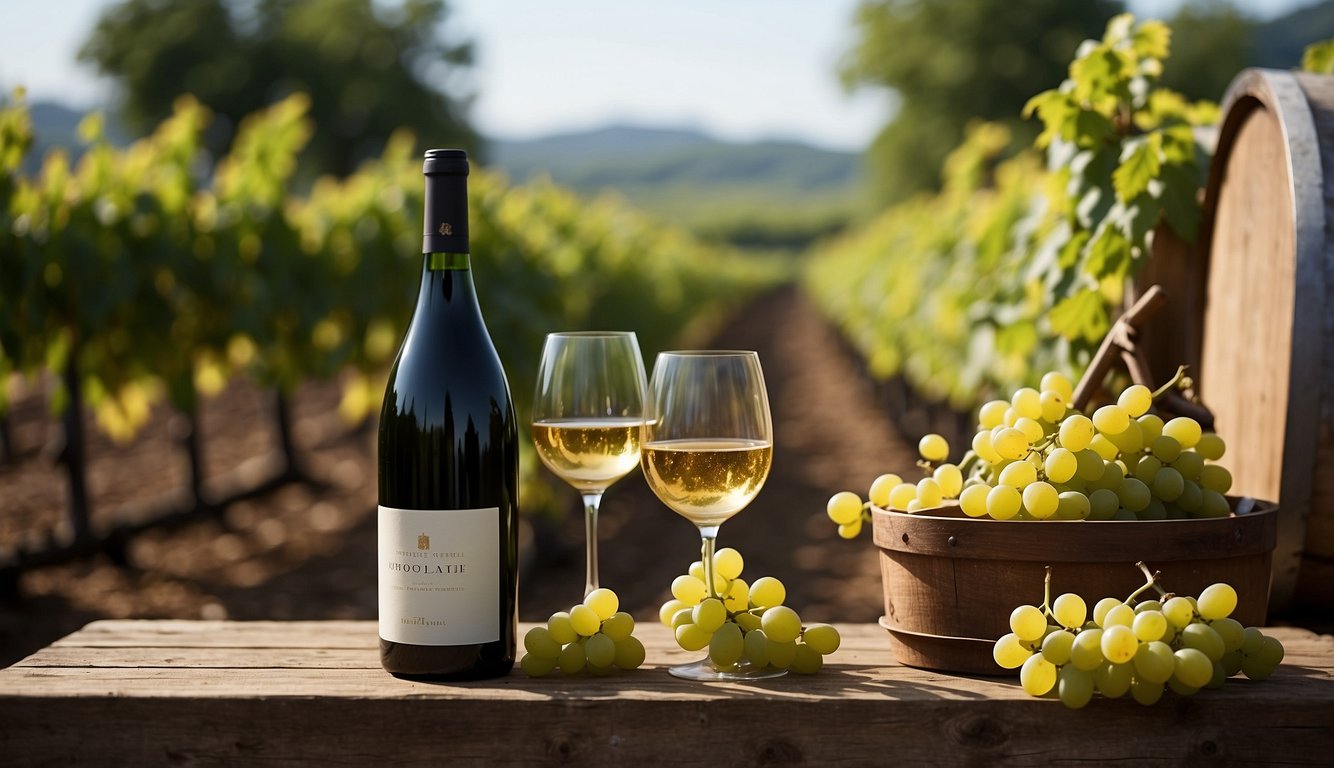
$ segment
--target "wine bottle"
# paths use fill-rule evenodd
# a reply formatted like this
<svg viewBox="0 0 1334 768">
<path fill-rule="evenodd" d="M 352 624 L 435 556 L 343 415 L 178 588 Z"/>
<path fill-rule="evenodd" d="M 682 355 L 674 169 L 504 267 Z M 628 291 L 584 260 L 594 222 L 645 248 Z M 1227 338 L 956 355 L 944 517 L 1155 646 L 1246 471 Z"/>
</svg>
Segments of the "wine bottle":
<svg viewBox="0 0 1334 768">
<path fill-rule="evenodd" d="M 467 155 L 461 150 L 429 150 L 425 156 L 424 262 L 416 307 L 388 380 L 378 433 L 378 562 L 380 654 L 383 667 L 394 676 L 427 680 L 468 679 L 499 676 L 511 671 L 516 654 L 518 437 L 515 415 L 505 374 L 483 320 L 473 282 L 467 224 Z"/>
</svg>

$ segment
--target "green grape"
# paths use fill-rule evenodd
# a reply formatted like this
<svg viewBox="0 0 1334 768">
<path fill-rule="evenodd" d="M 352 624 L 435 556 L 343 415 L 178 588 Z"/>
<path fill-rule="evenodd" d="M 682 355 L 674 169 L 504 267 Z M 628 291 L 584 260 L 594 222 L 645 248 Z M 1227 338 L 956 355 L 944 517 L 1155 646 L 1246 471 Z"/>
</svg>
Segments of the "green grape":
<svg viewBox="0 0 1334 768">
<path fill-rule="evenodd" d="M 672 627 L 672 617 L 681 609 L 689 607 L 682 601 L 672 598 L 667 601 L 660 607 L 659 614 L 660 621 L 666 626 Z"/>
<path fill-rule="evenodd" d="M 1055 371 L 1051 371 L 1044 374 L 1040 381 L 1040 389 L 1043 391 L 1052 391 L 1058 394 L 1063 399 L 1067 401 L 1071 400 L 1073 396 L 1073 388 L 1069 379 L 1062 373 Z"/>
<path fill-rule="evenodd" d="M 931 508 L 940 506 L 943 501 L 944 495 L 940 485 L 932 478 L 924 478 L 917 483 L 917 499 L 924 508 Z"/>
<path fill-rule="evenodd" d="M 1093 675 L 1088 671 L 1072 666 L 1066 666 L 1059 671 L 1057 686 L 1058 696 L 1063 704 L 1069 709 L 1080 709 L 1087 705 L 1091 699 L 1094 689 Z"/>
<path fill-rule="evenodd" d="M 1138 677 L 1134 677 L 1131 682 L 1130 690 L 1132 698 L 1141 705 L 1151 706 L 1161 700 L 1165 688 L 1163 682 L 1155 682 L 1142 679 Z"/>
<path fill-rule="evenodd" d="M 700 560 L 695 560 L 688 566 L 687 573 L 688 575 L 697 579 L 702 583 L 704 583 L 706 579 L 703 562 Z"/>
<path fill-rule="evenodd" d="M 915 498 L 909 502 L 906 508 L 907 512 L 911 513 L 922 510 L 924 507 L 923 503 L 918 499 Z"/>
<path fill-rule="evenodd" d="M 1046 694 L 1055 686 L 1057 673 L 1056 667 L 1040 655 L 1033 655 L 1020 667 L 1020 679 L 1023 689 L 1032 696 L 1041 696 Z"/>
<path fill-rule="evenodd" d="M 984 404 L 980 407 L 978 416 L 979 420 L 979 426 L 987 430 L 1003 424 L 1005 412 L 1010 406 L 1009 402 L 1002 400 L 993 400 Z"/>
<path fill-rule="evenodd" d="M 626 612 L 618 612 L 611 617 L 605 620 L 602 625 L 602 633 L 618 643 L 632 634 L 635 624 L 631 615 Z"/>
<path fill-rule="evenodd" d="M 1101 647 L 1104 657 L 1110 662 L 1117 664 L 1123 664 L 1132 660 L 1138 649 L 1139 641 L 1129 626 L 1116 624 L 1105 628 L 1101 637 Z"/>
<path fill-rule="evenodd" d="M 1136 454 L 1143 450 L 1144 446 L 1142 431 L 1137 422 L 1130 420 L 1126 429 L 1121 432 L 1105 436 L 1109 441 L 1118 448 L 1122 454 Z"/>
<path fill-rule="evenodd" d="M 1189 697 L 1198 693 L 1199 688 L 1186 685 L 1177 678 L 1174 677 L 1168 681 L 1167 687 L 1180 696 L 1185 697 Z"/>
<path fill-rule="evenodd" d="M 757 629 L 746 631 L 744 638 L 744 655 L 749 662 L 757 667 L 766 667 L 769 663 L 769 641 L 762 629 Z"/>
<path fill-rule="evenodd" d="M 1105 612 L 1101 625 L 1105 629 L 1114 626 L 1119 626 L 1132 627 L 1136 616 L 1133 608 L 1124 603 L 1118 603 Z"/>
<path fill-rule="evenodd" d="M 1118 398 L 1117 403 L 1131 418 L 1137 418 L 1145 414 L 1152 405 L 1152 391 L 1147 387 L 1140 384 L 1134 384 L 1124 389 Z"/>
<path fill-rule="evenodd" d="M 695 605 L 707 596 L 708 590 L 703 580 L 690 575 L 681 575 L 674 579 L 671 586 L 671 592 L 674 597 L 689 605 Z"/>
<path fill-rule="evenodd" d="M 1193 448 L 1202 436 L 1201 426 L 1195 419 L 1187 417 L 1177 417 L 1165 423 L 1162 430 L 1163 436 L 1175 439 L 1183 449 Z"/>
<path fill-rule="evenodd" d="M 1200 510 L 1191 516 L 1206 518 L 1217 518 L 1226 517 L 1231 514 L 1230 504 L 1224 496 L 1213 490 L 1205 489 L 1201 491 L 1202 501 Z"/>
<path fill-rule="evenodd" d="M 1228 618 L 1210 620 L 1209 624 L 1223 641 L 1225 653 L 1240 650 L 1244 637 L 1244 627 L 1234 619 Z"/>
<path fill-rule="evenodd" d="M 1012 632 L 1022 641 L 1034 642 L 1042 638 L 1047 628 L 1046 618 L 1040 609 L 1031 605 L 1022 605 L 1015 608 L 1010 615 L 1009 624 Z"/>
<path fill-rule="evenodd" d="M 694 607 L 692 621 L 703 631 L 710 634 L 714 633 L 727 619 L 727 611 L 721 600 L 714 598 L 707 598 Z"/>
<path fill-rule="evenodd" d="M 582 670 L 586 663 L 584 643 L 576 641 L 568 644 L 562 649 L 558 661 L 558 665 L 561 671 L 566 674 L 574 674 Z"/>
<path fill-rule="evenodd" d="M 1224 494 L 1232 487 L 1232 477 L 1230 472 L 1224 467 L 1210 463 L 1201 469 L 1198 480 L 1200 485 L 1203 490 L 1213 491 L 1219 494 Z"/>
<path fill-rule="evenodd" d="M 520 667 L 523 672 L 530 677 L 543 677 L 551 673 L 556 667 L 558 662 L 556 658 L 540 657 L 530 652 L 524 655 L 520 661 Z"/>
<path fill-rule="evenodd" d="M 839 525 L 845 525 L 861 519 L 863 508 L 863 503 L 860 497 L 850 491 L 844 491 L 834 494 L 827 503 L 827 515 L 831 521 Z M 715 568 L 717 564 L 715 559 Z"/>
<path fill-rule="evenodd" d="M 1054 617 L 1060 625 L 1072 629 L 1081 627 L 1087 619 L 1087 606 L 1082 597 L 1073 593 L 1065 593 L 1060 595 L 1053 601 L 1052 612 Z"/>
<path fill-rule="evenodd" d="M 1181 452 L 1176 460 L 1172 463 L 1172 467 L 1178 471 L 1184 479 L 1191 480 L 1197 479 L 1204 466 L 1204 459 L 1196 452 L 1191 450 Z"/>
<path fill-rule="evenodd" d="M 1077 466 L 1076 476 L 1087 482 L 1092 482 L 1100 479 L 1104 471 L 1104 463 L 1102 457 L 1094 450 L 1086 448 L 1076 452 Z"/>
<path fill-rule="evenodd" d="M 868 495 L 870 503 L 881 508 L 887 508 L 890 502 L 890 493 L 897 486 L 903 483 L 903 479 L 899 475 L 890 473 L 878 476 L 871 484 Z M 846 524 L 851 522 L 853 518 L 843 519 L 835 519 L 831 507 L 830 516 L 837 524 Z M 861 510 L 859 506 L 856 518 L 860 518 Z"/>
<path fill-rule="evenodd" d="M 552 614 L 546 626 L 551 637 L 556 643 L 562 646 L 575 641 L 579 634 L 574 630 L 569 613 L 562 611 Z"/>
<path fill-rule="evenodd" d="M 1162 608 L 1161 602 L 1157 600 L 1144 600 L 1139 602 L 1138 602 L 1133 606 L 1134 610 L 1137 615 L 1147 611 L 1156 611 L 1161 612 Z"/>
<path fill-rule="evenodd" d="M 573 607 L 570 612 L 571 623 L 576 633 L 585 637 L 589 637 L 598 632 L 601 622 L 597 613 L 591 608 L 586 605 L 581 604 Z"/>
<path fill-rule="evenodd" d="M 1260 649 L 1255 655 L 1261 661 L 1267 664 L 1271 667 L 1277 667 L 1282 661 L 1285 655 L 1285 649 L 1280 640 L 1271 636 L 1263 636 Z"/>
<path fill-rule="evenodd" d="M 1099 627 L 1104 626 L 1104 622 L 1107 614 L 1112 608 L 1123 604 L 1122 601 L 1112 597 L 1106 597 L 1099 600 L 1095 605 L 1093 613 L 1093 620 Z"/>
<path fill-rule="evenodd" d="M 1159 416 L 1149 413 L 1135 419 L 1140 425 L 1143 437 L 1146 445 L 1151 444 L 1153 440 L 1162 434 L 1163 421 Z"/>
<path fill-rule="evenodd" d="M 636 669 L 642 665 L 646 657 L 646 651 L 641 641 L 633 636 L 629 636 L 616 642 L 615 646 L 614 665 L 623 670 L 631 670 Z"/>
<path fill-rule="evenodd" d="M 1092 421 L 1097 430 L 1106 435 L 1120 433 L 1127 429 L 1130 419 L 1129 415 L 1122 407 L 1115 405 L 1107 405 L 1099 408 L 1093 414 Z"/>
<path fill-rule="evenodd" d="M 615 614 L 619 607 L 619 600 L 617 596 L 612 590 L 605 588 L 601 588 L 591 591 L 584 599 L 583 604 L 592 609 L 599 620 L 606 620 Z"/>
<path fill-rule="evenodd" d="M 1136 514 L 1124 508 L 1118 508 L 1112 519 L 1116 521 L 1134 521 L 1138 520 Z"/>
<path fill-rule="evenodd" d="M 1213 433 L 1203 433 L 1195 447 L 1196 451 L 1205 459 L 1211 461 L 1216 461 L 1224 455 L 1226 448 L 1224 441 L 1217 435 Z"/>
<path fill-rule="evenodd" d="M 692 623 L 687 623 L 676 628 L 675 635 L 679 646 L 683 649 L 689 651 L 699 651 L 708 645 L 711 639 L 712 633 L 707 631 Z"/>
<path fill-rule="evenodd" d="M 1139 640 L 1146 642 L 1161 640 L 1167 633 L 1167 621 L 1161 611 L 1148 610 L 1136 613 L 1133 620 L 1132 629 Z"/>
<path fill-rule="evenodd" d="M 1170 624 L 1179 629 L 1183 628 L 1190 624 L 1194 617 L 1194 607 L 1186 597 L 1173 597 L 1163 604 L 1162 612 Z"/>
<path fill-rule="evenodd" d="M 793 662 L 796 650 L 796 645 L 795 641 L 778 642 L 769 637 L 768 647 L 769 659 L 769 665 L 775 668 L 782 669 L 787 669 Z"/>
<path fill-rule="evenodd" d="M 1163 501 L 1168 502 L 1174 501 L 1180 497 L 1184 489 L 1184 479 L 1178 471 L 1172 467 L 1168 466 L 1159 470 L 1155 477 L 1152 487 L 1153 495 Z"/>
<path fill-rule="evenodd" d="M 963 482 L 963 476 L 958 466 L 951 464 L 942 464 L 935 469 L 933 477 L 945 498 L 956 498 L 961 493 Z"/>
<path fill-rule="evenodd" d="M 747 633 L 758 630 L 762 627 L 760 617 L 748 611 L 747 612 L 737 613 L 733 616 L 733 621 Z"/>
<path fill-rule="evenodd" d="M 1045 431 L 1040 423 L 1036 419 L 1027 417 L 1022 417 L 1016 420 L 1014 427 L 1024 434 L 1027 441 L 1031 444 L 1041 441 L 1045 434 Z"/>
<path fill-rule="evenodd" d="M 1175 502 L 1177 507 L 1188 513 L 1193 513 L 1199 511 L 1203 505 L 1203 494 L 1201 489 L 1197 483 L 1187 479 L 1183 484 L 1183 489 L 1182 493 Z"/>
<path fill-rule="evenodd" d="M 1181 446 L 1179 442 L 1171 436 L 1164 434 L 1153 439 L 1150 443 L 1150 449 L 1154 456 L 1164 463 L 1169 463 L 1176 460 L 1180 454 Z"/>
<path fill-rule="evenodd" d="M 948 457 L 949 451 L 948 442 L 941 435 L 932 433 L 922 437 L 918 447 L 920 456 L 928 462 L 936 463 L 945 461 Z"/>
<path fill-rule="evenodd" d="M 1120 451 L 1118 447 L 1102 433 L 1095 435 L 1090 444 L 1090 449 L 1097 453 L 1104 462 L 1110 462 L 1116 459 Z"/>
<path fill-rule="evenodd" d="M 1082 670 L 1091 672 L 1106 661 L 1101 650 L 1101 637 L 1103 630 L 1099 628 L 1091 628 L 1080 631 L 1076 636 L 1071 651 L 1071 664 Z"/>
<path fill-rule="evenodd" d="M 1004 485 L 999 485 L 989 491 L 986 501 L 987 513 L 993 518 L 999 520 L 1006 520 L 1014 517 L 1019 511 L 1022 501 L 1019 491 L 1012 487 Z"/>
<path fill-rule="evenodd" d="M 894 488 L 891 492 L 889 509 L 906 510 L 909 503 L 915 500 L 917 491 L 916 485 L 911 483 L 902 483 Z"/>
<path fill-rule="evenodd" d="M 1088 518 L 1091 511 L 1089 499 L 1084 493 L 1077 491 L 1064 491 L 1059 494 L 1056 517 L 1061 520 L 1079 520 Z"/>
<path fill-rule="evenodd" d="M 837 526 L 837 533 L 841 538 L 849 540 L 857 538 L 861 531 L 864 525 L 862 519 L 858 519 L 849 524 Z"/>
<path fill-rule="evenodd" d="M 727 593 L 723 599 L 724 605 L 729 612 L 736 612 L 745 611 L 749 606 L 749 587 L 746 582 L 738 577 L 732 581 L 729 585 Z"/>
<path fill-rule="evenodd" d="M 1163 462 L 1156 457 L 1151 455 L 1144 455 L 1139 458 L 1131 470 L 1131 474 L 1136 478 L 1147 485 L 1151 484 L 1157 473 L 1163 466 Z"/>
<path fill-rule="evenodd" d="M 1204 653 L 1211 662 L 1220 660 L 1225 652 L 1225 645 L 1223 640 L 1215 630 L 1206 623 L 1192 623 L 1184 628 L 1181 633 L 1181 643 L 1184 647 L 1197 649 Z"/>
<path fill-rule="evenodd" d="M 802 636 L 806 644 L 821 655 L 828 655 L 836 651 L 841 643 L 841 636 L 835 627 L 825 624 L 812 624 L 803 630 Z"/>
<path fill-rule="evenodd" d="M 1035 482 L 1037 478 L 1036 469 L 1032 464 L 1026 461 L 1016 461 L 1009 464 L 1001 471 L 998 481 L 1000 485 L 1007 486 L 1021 490 L 1031 483 Z"/>
<path fill-rule="evenodd" d="M 985 516 L 987 512 L 986 500 L 991 488 L 985 484 L 976 484 L 964 489 L 960 497 L 960 506 L 965 515 L 976 518 Z"/>
<path fill-rule="evenodd" d="M 559 657 L 561 650 L 561 645 L 552 638 L 550 632 L 544 627 L 534 627 L 525 634 L 523 645 L 528 653 L 547 659 L 555 659 Z"/>
<path fill-rule="evenodd" d="M 1195 648 L 1187 647 L 1176 651 L 1174 655 L 1176 662 L 1173 676 L 1183 684 L 1197 689 L 1206 685 L 1211 680 L 1213 673 L 1213 661 L 1203 652 Z"/>
<path fill-rule="evenodd" d="M 1221 662 L 1213 662 L 1213 673 L 1209 683 L 1205 687 L 1212 689 L 1217 689 L 1222 687 L 1225 683 L 1228 676 L 1224 666 Z"/>
<path fill-rule="evenodd" d="M 1040 418 L 1042 413 L 1040 394 L 1036 389 L 1025 387 L 1015 391 L 1011 399 L 1011 405 L 1020 416 L 1032 419 Z"/>
<path fill-rule="evenodd" d="M 1048 390 L 1042 392 L 1040 397 L 1041 407 L 1041 419 L 1052 424 L 1059 422 L 1065 414 L 1067 409 L 1067 401 L 1059 393 Z"/>
<path fill-rule="evenodd" d="M 777 578 L 767 576 L 757 579 L 750 587 L 750 603 L 753 608 L 769 608 L 781 605 L 786 597 L 786 591 L 784 585 Z"/>
<path fill-rule="evenodd" d="M 1156 640 L 1140 644 L 1135 654 L 1133 661 L 1136 677 L 1151 682 L 1161 685 L 1165 683 L 1172 677 L 1176 662 L 1171 646 L 1164 642 Z"/>
<path fill-rule="evenodd" d="M 1014 669 L 1020 667 L 1034 652 L 1024 645 L 1012 631 L 1004 635 L 993 645 L 993 658 L 1000 667 L 1007 669 Z"/>
<path fill-rule="evenodd" d="M 1230 677 L 1241 671 L 1245 657 L 1241 650 L 1237 650 L 1226 653 L 1220 663 L 1224 668 L 1225 674 Z"/>
<path fill-rule="evenodd" d="M 763 629 L 771 641 L 778 643 L 793 641 L 799 636 L 801 629 L 801 623 L 798 614 L 789 607 L 779 605 L 766 610 L 761 618 Z"/>
<path fill-rule="evenodd" d="M 1058 436 L 1061 446 L 1076 453 L 1088 448 L 1095 434 L 1095 428 L 1093 422 L 1087 417 L 1081 414 L 1076 414 L 1068 417 L 1061 422 L 1058 432 Z"/>
<path fill-rule="evenodd" d="M 1066 630 L 1058 630 L 1050 633 L 1043 640 L 1041 646 L 1041 654 L 1049 662 L 1059 667 L 1065 665 L 1070 661 L 1073 644 L 1075 638 L 1074 634 Z"/>
<path fill-rule="evenodd" d="M 1151 499 L 1148 505 L 1145 509 L 1136 514 L 1138 520 L 1162 520 L 1167 518 L 1168 514 L 1167 506 L 1162 502 L 1156 499 Z"/>
<path fill-rule="evenodd" d="M 1152 499 L 1150 489 L 1145 483 L 1134 477 L 1126 477 L 1117 492 L 1120 505 L 1133 512 L 1139 512 L 1147 508 Z"/>
<path fill-rule="evenodd" d="M 1257 658 L 1243 655 L 1240 670 L 1248 678 L 1253 680 L 1262 681 L 1268 679 L 1272 674 L 1274 667 L 1265 663 Z"/>
<path fill-rule="evenodd" d="M 1124 695 L 1130 689 L 1133 678 L 1133 664 L 1117 664 L 1106 662 L 1094 671 L 1095 686 L 1100 693 L 1109 698 L 1118 698 Z"/>
<path fill-rule="evenodd" d="M 1026 511 L 1036 519 L 1046 519 L 1052 517 L 1057 511 L 1059 504 L 1059 496 L 1054 487 L 1043 481 L 1036 481 L 1025 487 L 1022 496 L 1023 506 Z"/>
<path fill-rule="evenodd" d="M 823 666 L 823 656 L 804 643 L 796 643 L 794 657 L 790 667 L 791 671 L 800 674 L 817 674 Z"/>
<path fill-rule="evenodd" d="M 989 464 L 994 464 L 1002 460 L 992 445 L 990 429 L 977 432 L 972 439 L 972 447 L 974 451 L 981 459 Z"/>
<path fill-rule="evenodd" d="M 734 666 L 741 658 L 744 652 L 744 640 L 742 631 L 736 624 L 729 622 L 720 626 L 712 635 L 709 645 L 709 657 L 716 667 L 725 669 Z"/>
<path fill-rule="evenodd" d="M 1074 477 L 1078 468 L 1078 462 L 1074 453 L 1066 448 L 1055 448 L 1046 458 L 1044 462 L 1044 470 L 1049 481 L 1056 483 L 1065 483 Z"/>
<path fill-rule="evenodd" d="M 1093 520 L 1109 520 L 1115 515 L 1120 505 L 1119 498 L 1114 491 L 1103 488 L 1095 490 L 1088 495 L 1090 508 L 1088 519 Z"/>
<path fill-rule="evenodd" d="M 991 438 L 992 446 L 1002 459 L 1017 460 L 1023 457 L 1029 449 L 1029 444 L 1026 436 L 1019 430 L 1012 427 L 1001 427 L 992 433 Z"/>
<path fill-rule="evenodd" d="M 682 609 L 672 616 L 670 627 L 674 630 L 685 624 L 693 624 L 693 618 L 694 612 L 692 607 L 687 607 Z"/>
<path fill-rule="evenodd" d="M 1238 599 L 1235 589 L 1226 583 L 1215 583 L 1204 589 L 1197 600 L 1197 607 L 1200 617 L 1207 621 L 1224 618 L 1230 615 L 1236 607 Z"/>
<path fill-rule="evenodd" d="M 615 642 L 605 634 L 599 632 L 587 640 L 584 648 L 586 661 L 589 665 L 597 667 L 607 667 L 612 665 L 615 657 Z"/>
</svg>

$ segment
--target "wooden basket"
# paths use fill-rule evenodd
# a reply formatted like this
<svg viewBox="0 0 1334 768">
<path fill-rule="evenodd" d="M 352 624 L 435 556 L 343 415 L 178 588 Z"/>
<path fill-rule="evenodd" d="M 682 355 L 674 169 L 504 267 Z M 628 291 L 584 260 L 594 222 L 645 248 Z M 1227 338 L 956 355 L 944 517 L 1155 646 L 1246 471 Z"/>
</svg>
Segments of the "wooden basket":
<svg viewBox="0 0 1334 768">
<path fill-rule="evenodd" d="M 1253 511 L 1225 518 L 1151 521 L 1012 521 L 966 518 L 955 505 L 910 514 L 876 509 L 873 515 L 874 544 L 879 548 L 886 611 L 880 622 L 891 634 L 896 661 L 906 665 L 953 672 L 979 674 L 1014 674 L 995 665 L 992 655 L 993 642 L 1008 631 L 1008 617 L 1015 606 L 1042 603 L 1045 566 L 1053 567 L 1052 597 L 1072 591 L 1085 599 L 1091 612 L 1096 600 L 1109 596 L 1124 598 L 1145 582 L 1134 562 L 1142 560 L 1161 573 L 1163 586 L 1180 594 L 1196 595 L 1209 584 L 1224 581 L 1237 588 L 1239 602 L 1233 616 L 1247 626 L 1263 626 L 1267 612 L 1272 551 L 1276 540 L 1277 505 L 1255 501 Z"/>
</svg>

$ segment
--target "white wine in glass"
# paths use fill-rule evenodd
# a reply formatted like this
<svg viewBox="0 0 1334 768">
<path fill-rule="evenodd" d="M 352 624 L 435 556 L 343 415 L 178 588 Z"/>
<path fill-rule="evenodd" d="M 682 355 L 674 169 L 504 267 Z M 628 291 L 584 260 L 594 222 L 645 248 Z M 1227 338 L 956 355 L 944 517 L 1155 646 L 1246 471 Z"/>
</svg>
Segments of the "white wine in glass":
<svg viewBox="0 0 1334 768">
<path fill-rule="evenodd" d="M 690 351 L 660 353 L 655 363 L 645 410 L 641 462 L 649 486 L 664 504 L 697 526 L 702 538 L 702 564 L 709 596 L 718 597 L 714 577 L 713 558 L 719 527 L 753 500 L 765 482 L 772 462 L 772 423 L 759 357 L 755 352 Z M 675 676 L 697 680 L 752 680 L 780 676 L 785 670 L 752 667 L 745 662 L 721 669 L 707 659 L 668 669 Z"/>
<path fill-rule="evenodd" d="M 537 454 L 547 468 L 581 493 L 585 507 L 586 565 L 585 595 L 599 587 L 597 543 L 597 522 L 601 498 L 608 487 L 632 470 L 639 462 L 646 376 L 637 339 L 633 332 L 572 332 L 548 334 L 542 353 L 533 408 L 532 432 Z"/>
</svg>

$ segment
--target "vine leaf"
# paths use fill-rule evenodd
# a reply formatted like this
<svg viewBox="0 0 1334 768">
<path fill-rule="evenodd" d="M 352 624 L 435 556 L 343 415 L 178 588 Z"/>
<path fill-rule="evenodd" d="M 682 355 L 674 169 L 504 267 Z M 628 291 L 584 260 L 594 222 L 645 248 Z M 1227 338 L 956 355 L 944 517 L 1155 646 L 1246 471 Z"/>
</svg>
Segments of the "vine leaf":
<svg viewBox="0 0 1334 768">
<path fill-rule="evenodd" d="M 1113 184 L 1120 201 L 1128 202 L 1147 190 L 1151 181 L 1157 178 L 1161 169 L 1162 135 L 1156 131 L 1127 141 L 1122 151 L 1120 163 L 1113 175 Z"/>
<path fill-rule="evenodd" d="M 1103 298 L 1099 292 L 1090 288 L 1084 288 L 1062 300 L 1054 306 L 1049 315 L 1049 320 L 1053 331 L 1069 339 L 1096 342 L 1106 333 L 1110 325 Z"/>
</svg>

